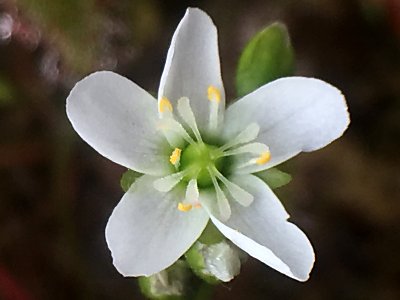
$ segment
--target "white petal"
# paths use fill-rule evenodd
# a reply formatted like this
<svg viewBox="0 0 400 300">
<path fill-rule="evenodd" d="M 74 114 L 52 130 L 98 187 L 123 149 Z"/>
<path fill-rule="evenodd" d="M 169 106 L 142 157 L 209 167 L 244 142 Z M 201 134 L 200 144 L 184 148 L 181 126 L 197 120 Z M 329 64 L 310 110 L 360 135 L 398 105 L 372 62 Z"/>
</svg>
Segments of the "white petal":
<svg viewBox="0 0 400 300">
<path fill-rule="evenodd" d="M 168 160 L 170 148 L 162 134 L 156 129 L 157 111 L 157 104 L 154 98 L 138 86 L 126 78 L 112 72 L 102 71 L 90 75 L 76 84 L 67 99 L 67 115 L 77 133 L 90 145 L 102 155 L 119 164 L 139 172 L 155 175 L 165 175 L 171 167 Z"/>
<path fill-rule="evenodd" d="M 206 128 L 209 119 L 210 105 L 207 95 L 208 86 L 212 85 L 220 91 L 221 95 L 220 107 L 219 112 L 221 116 L 224 110 L 225 100 L 224 90 L 221 76 L 218 46 L 217 30 L 209 16 L 198 8 L 189 8 L 174 33 L 168 53 L 164 70 L 161 79 L 158 98 L 167 97 L 175 108 L 177 100 L 183 97 L 188 97 L 197 121 L 200 130 Z"/>
<path fill-rule="evenodd" d="M 183 255 L 199 237 L 207 224 L 209 218 L 204 209 L 198 208 L 183 213 L 177 209 L 177 202 L 184 199 L 185 190 L 178 187 L 168 193 L 161 193 L 153 188 L 154 177 L 144 175 L 135 182 L 114 210 L 108 222 L 106 229 L 106 239 L 113 256 L 113 262 L 118 271 L 125 276 L 148 276 L 167 268 Z"/>
<path fill-rule="evenodd" d="M 224 134 L 226 141 L 232 139 L 249 124 L 255 122 L 261 127 L 257 140 L 269 146 L 271 154 L 271 160 L 265 165 L 254 165 L 242 171 L 254 172 L 274 166 L 296 155 L 302 151 L 312 151 L 323 147 L 342 135 L 349 123 L 349 117 L 344 97 L 338 89 L 320 80 L 309 78 L 293 77 L 279 79 L 263 86 L 235 103 L 227 109 L 225 117 Z"/>
<path fill-rule="evenodd" d="M 224 235 L 239 247 L 252 256 L 280 272 L 299 281 L 303 281 L 307 280 L 315 259 L 313 249 L 306 235 L 297 227 L 293 224 L 287 221 L 288 215 L 279 200 L 263 181 L 252 175 L 243 175 L 230 179 L 238 185 L 250 192 L 255 198 L 251 206 L 245 207 L 233 201 L 231 203 L 232 214 L 228 221 L 224 222 L 213 216 L 211 218 L 213 222 Z M 209 192 L 199 196 L 203 198 L 208 198 L 204 203 L 209 203 L 215 201 L 215 197 Z M 214 197 L 213 201 L 209 198 Z"/>
</svg>

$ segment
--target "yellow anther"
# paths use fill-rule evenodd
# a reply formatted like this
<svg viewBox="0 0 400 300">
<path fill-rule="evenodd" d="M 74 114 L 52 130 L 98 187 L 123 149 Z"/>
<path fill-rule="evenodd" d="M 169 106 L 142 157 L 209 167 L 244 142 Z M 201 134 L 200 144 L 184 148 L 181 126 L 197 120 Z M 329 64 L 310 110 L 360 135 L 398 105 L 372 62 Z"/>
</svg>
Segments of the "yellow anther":
<svg viewBox="0 0 400 300">
<path fill-rule="evenodd" d="M 210 85 L 208 88 L 207 93 L 208 99 L 211 101 L 216 101 L 214 102 L 219 103 L 221 100 L 221 94 L 219 89 L 214 86 Z"/>
<path fill-rule="evenodd" d="M 167 110 L 172 113 L 173 109 L 171 102 L 165 97 L 163 97 L 159 100 L 158 105 L 158 109 L 160 113 L 164 113 Z"/>
<path fill-rule="evenodd" d="M 175 148 L 171 155 L 170 154 L 170 159 L 169 159 L 171 164 L 176 165 L 178 163 L 179 163 L 182 150 L 178 148 Z"/>
<path fill-rule="evenodd" d="M 177 208 L 179 210 L 185 212 L 187 212 L 191 210 L 193 206 L 191 205 L 193 204 L 186 204 L 179 202 Z"/>
<path fill-rule="evenodd" d="M 264 151 L 256 161 L 257 164 L 259 165 L 263 165 L 267 163 L 271 158 L 271 153 L 268 151 L 265 152 Z"/>
</svg>

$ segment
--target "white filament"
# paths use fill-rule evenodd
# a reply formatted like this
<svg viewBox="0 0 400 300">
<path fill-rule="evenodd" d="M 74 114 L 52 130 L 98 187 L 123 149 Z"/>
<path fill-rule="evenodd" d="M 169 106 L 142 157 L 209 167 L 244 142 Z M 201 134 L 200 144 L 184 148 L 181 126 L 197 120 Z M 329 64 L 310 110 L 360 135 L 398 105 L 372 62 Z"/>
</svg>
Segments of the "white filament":
<svg viewBox="0 0 400 300">
<path fill-rule="evenodd" d="M 188 184 L 186 189 L 185 202 L 190 204 L 195 205 L 199 203 L 199 192 L 196 179 L 191 179 Z"/>
<path fill-rule="evenodd" d="M 214 166 L 213 171 L 216 176 L 226 187 L 231 195 L 237 202 L 243 206 L 247 207 L 248 206 L 254 201 L 254 196 L 249 193 L 237 185 L 230 181 L 225 177 L 224 177 Z"/>
<path fill-rule="evenodd" d="M 209 101 L 210 103 L 210 113 L 209 124 L 209 128 L 211 132 L 216 132 L 216 131 L 218 127 L 218 115 L 219 103 L 216 101 Z"/>
<path fill-rule="evenodd" d="M 260 143 L 251 143 L 239 147 L 235 149 L 224 152 L 224 156 L 228 156 L 246 153 L 250 153 L 254 154 L 259 155 L 265 152 L 267 152 L 269 151 L 269 147 L 267 145 Z"/>
<path fill-rule="evenodd" d="M 160 123 L 159 128 L 164 131 L 168 131 L 169 130 L 176 133 L 190 144 L 195 144 L 196 142 L 190 136 L 186 131 L 181 124 L 172 118 L 168 118 L 160 120 L 159 125 Z"/>
<path fill-rule="evenodd" d="M 223 151 L 238 145 L 247 143 L 252 141 L 257 138 L 260 129 L 259 125 L 255 123 L 251 123 L 241 132 L 234 138 L 230 141 L 221 147 L 219 148 L 222 152 Z"/>
<path fill-rule="evenodd" d="M 231 214 L 231 210 L 229 202 L 226 197 L 219 185 L 214 175 L 212 170 L 208 167 L 208 171 L 213 183 L 216 192 L 218 209 L 219 209 L 220 217 L 222 221 L 227 221 L 229 218 Z"/>
<path fill-rule="evenodd" d="M 201 135 L 198 129 L 194 114 L 191 108 L 189 99 L 187 97 L 183 97 L 178 100 L 177 107 L 179 113 L 182 118 L 192 130 L 196 138 L 199 142 L 203 142 L 202 141 Z"/>
</svg>

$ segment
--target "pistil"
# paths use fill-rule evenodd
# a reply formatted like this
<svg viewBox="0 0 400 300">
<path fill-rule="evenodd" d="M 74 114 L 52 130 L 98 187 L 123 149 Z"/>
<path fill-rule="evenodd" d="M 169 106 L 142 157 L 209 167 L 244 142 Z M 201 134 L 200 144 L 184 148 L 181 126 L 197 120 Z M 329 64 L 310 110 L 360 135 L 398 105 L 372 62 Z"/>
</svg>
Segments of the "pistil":
<svg viewBox="0 0 400 300">
<path fill-rule="evenodd" d="M 197 144 L 190 145 L 184 150 L 182 152 L 180 163 L 180 170 L 189 170 L 185 177 L 185 180 L 189 181 L 192 179 L 197 179 L 197 183 L 199 187 L 207 187 L 212 185 L 212 181 L 208 173 L 207 168 L 210 167 L 214 167 L 221 170 L 225 159 L 222 157 L 222 153 L 218 149 L 217 147 L 213 146 L 203 143 L 195 143 Z"/>
</svg>

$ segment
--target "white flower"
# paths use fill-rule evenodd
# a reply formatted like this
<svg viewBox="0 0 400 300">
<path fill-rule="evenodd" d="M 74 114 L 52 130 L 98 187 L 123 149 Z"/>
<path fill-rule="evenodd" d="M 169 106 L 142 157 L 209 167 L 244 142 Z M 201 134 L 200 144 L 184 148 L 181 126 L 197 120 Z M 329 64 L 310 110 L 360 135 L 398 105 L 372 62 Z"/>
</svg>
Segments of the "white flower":
<svg viewBox="0 0 400 300">
<path fill-rule="evenodd" d="M 314 252 L 305 234 L 288 220 L 289 216 L 276 196 L 266 184 L 252 173 L 276 166 L 303 151 L 308 152 L 325 146 L 343 134 L 349 123 L 346 104 L 340 91 L 325 82 L 315 79 L 299 77 L 282 78 L 263 86 L 239 100 L 225 110 L 225 95 L 221 77 L 216 29 L 208 15 L 198 9 L 190 8 L 180 23 L 172 39 L 160 85 L 157 102 L 151 95 L 129 80 L 112 72 L 97 72 L 86 77 L 73 88 L 67 100 L 67 114 L 74 128 L 83 139 L 102 155 L 123 166 L 145 174 L 135 182 L 114 210 L 106 226 L 106 239 L 112 254 L 115 267 L 125 276 L 151 275 L 168 267 L 184 254 L 199 237 L 210 219 L 225 236 L 247 253 L 280 272 L 301 281 L 307 280 L 314 262 Z"/>
</svg>

